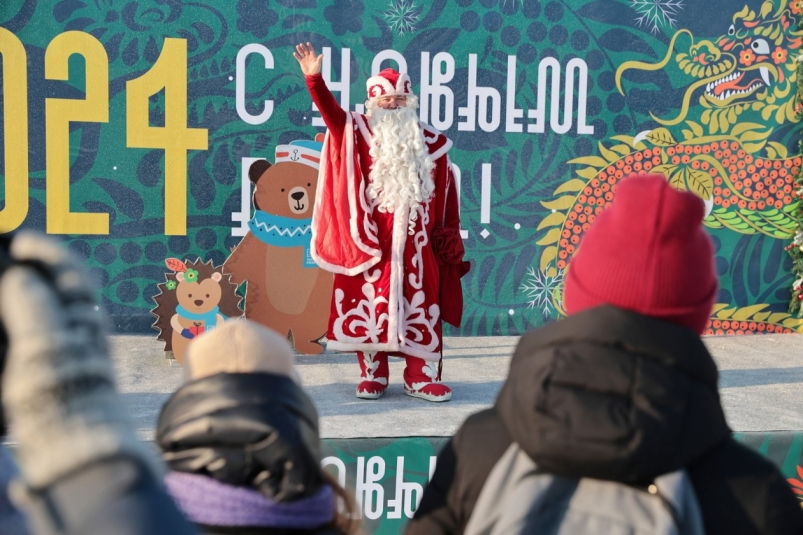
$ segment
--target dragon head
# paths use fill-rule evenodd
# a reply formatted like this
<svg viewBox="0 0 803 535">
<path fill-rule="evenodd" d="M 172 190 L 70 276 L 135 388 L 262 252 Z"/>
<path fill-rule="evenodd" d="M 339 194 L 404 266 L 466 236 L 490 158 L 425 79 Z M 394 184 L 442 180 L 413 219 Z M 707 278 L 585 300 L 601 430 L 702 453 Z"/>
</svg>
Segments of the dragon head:
<svg viewBox="0 0 803 535">
<path fill-rule="evenodd" d="M 686 118 L 693 95 L 697 92 L 700 106 L 711 109 L 732 108 L 737 115 L 748 109 L 759 112 L 767 102 L 771 104 L 790 95 L 792 84 L 795 80 L 795 56 L 801 45 L 803 31 L 797 29 L 795 17 L 803 13 L 803 0 L 765 0 L 759 13 L 745 7 L 733 16 L 733 22 L 722 36 L 712 41 L 704 40 L 695 42 L 689 30 L 680 30 L 673 36 L 666 58 L 657 66 L 634 61 L 626 62 L 617 71 L 617 81 L 621 92 L 621 74 L 628 69 L 651 70 L 662 68 L 669 62 L 677 39 L 684 34 L 693 39 L 687 51 L 678 53 L 674 59 L 683 73 L 693 79 L 685 93 L 680 114 L 674 119 L 653 118 L 663 125 L 676 125 Z"/>
</svg>

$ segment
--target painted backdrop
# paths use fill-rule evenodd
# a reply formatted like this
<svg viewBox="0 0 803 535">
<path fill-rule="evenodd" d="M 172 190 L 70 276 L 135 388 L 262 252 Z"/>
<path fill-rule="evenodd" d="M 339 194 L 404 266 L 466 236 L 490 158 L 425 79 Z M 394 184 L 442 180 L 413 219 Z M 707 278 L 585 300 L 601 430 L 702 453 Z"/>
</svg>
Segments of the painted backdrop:
<svg viewBox="0 0 803 535">
<path fill-rule="evenodd" d="M 157 282 L 163 282 L 165 257 L 200 258 L 221 264 L 245 233 L 250 216 L 250 186 L 242 159 L 272 156 L 276 145 L 313 137 L 323 130 L 291 53 L 293 44 L 308 40 L 325 53 L 324 75 L 345 108 L 361 109 L 366 78 L 389 64 L 409 71 L 421 100 L 421 117 L 455 140 L 451 156 L 460 177 L 464 240 L 473 269 L 464 280 L 466 301 L 463 327 L 447 331 L 453 335 L 513 335 L 560 317 L 563 270 L 589 224 L 610 199 L 622 176 L 633 171 L 662 171 L 677 188 L 692 190 L 706 201 L 721 287 L 711 332 L 756 332 L 801 329 L 801 322 L 785 315 L 791 282 L 785 246 L 791 236 L 794 195 L 791 176 L 801 163 L 794 150 L 799 129 L 794 121 L 794 62 L 802 38 L 797 26 L 802 0 L 711 0 L 704 2 L 678 0 L 233 0 L 225 2 L 169 0 L 4 0 L 0 4 L 2 72 L 0 231 L 32 227 L 65 236 L 71 248 L 87 259 L 118 330 L 148 332 Z"/>
</svg>

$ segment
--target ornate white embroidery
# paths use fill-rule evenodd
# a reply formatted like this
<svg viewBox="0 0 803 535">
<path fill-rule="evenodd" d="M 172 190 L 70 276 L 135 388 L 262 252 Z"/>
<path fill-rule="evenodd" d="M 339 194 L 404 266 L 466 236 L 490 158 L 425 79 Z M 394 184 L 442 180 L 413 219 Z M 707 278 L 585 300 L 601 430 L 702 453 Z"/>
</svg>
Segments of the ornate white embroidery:
<svg viewBox="0 0 803 535">
<path fill-rule="evenodd" d="M 373 381 L 386 386 L 388 383 L 387 378 L 381 377 L 375 377 L 375 373 L 381 363 L 373 357 L 378 353 L 374 352 L 363 352 L 363 363 L 365 367 L 365 377 L 362 379 L 369 381 Z"/>
<path fill-rule="evenodd" d="M 372 215 L 374 210 L 374 204 L 370 204 L 365 191 L 365 180 L 360 180 L 360 201 L 363 211 L 363 229 L 368 239 L 374 244 L 378 246 L 379 242 L 378 237 L 378 225 L 373 219 Z"/>
<path fill-rule="evenodd" d="M 423 281 L 425 274 L 424 252 L 429 244 L 427 226 L 431 219 L 430 210 L 431 201 L 418 208 L 415 234 L 407 236 L 408 212 L 409 208 L 405 206 L 393 214 L 393 233 L 390 260 L 379 267 L 363 271 L 362 297 L 357 297 L 356 304 L 344 303 L 345 297 L 342 289 L 335 289 L 335 301 L 337 317 L 333 325 L 335 340 L 332 344 L 336 350 L 371 350 L 398 351 L 427 360 L 439 361 L 440 338 L 439 333 L 440 309 L 438 304 L 427 305 Z M 413 246 L 413 254 L 404 261 L 405 244 Z M 383 297 L 380 290 L 385 284 L 389 284 L 387 297 Z"/>
<path fill-rule="evenodd" d="M 388 313 L 377 314 L 377 305 L 382 304 L 387 304 L 387 299 L 376 295 L 372 284 L 367 283 L 362 286 L 362 292 L 366 299 L 361 299 L 357 306 L 344 313 L 343 302 L 345 295 L 342 289 L 335 289 L 335 303 L 338 317 L 333 326 L 337 341 L 353 343 L 362 343 L 369 342 L 378 343 L 380 334 L 388 328 L 384 325 L 388 322 Z M 356 333 L 359 328 L 365 329 L 365 335 L 359 337 Z M 351 334 L 346 335 L 346 328 Z"/>
<path fill-rule="evenodd" d="M 377 282 L 380 278 L 382 273 L 381 269 L 374 269 L 372 273 L 370 269 L 363 272 L 364 279 L 369 283 L 373 283 Z"/>
<path fill-rule="evenodd" d="M 411 386 L 413 390 L 420 390 L 426 386 L 433 383 L 439 383 L 438 376 L 438 362 L 434 361 L 426 361 L 422 368 L 423 374 L 430 378 L 430 382 L 414 382 Z"/>
<path fill-rule="evenodd" d="M 425 294 L 423 290 L 424 266 L 423 251 L 425 246 L 429 244 L 427 229 L 427 225 L 429 221 L 429 207 L 432 202 L 428 202 L 418 208 L 418 230 L 412 238 L 415 251 L 411 258 L 411 267 L 415 270 L 408 274 L 407 281 L 414 291 L 410 300 L 404 299 L 403 304 L 403 315 L 404 345 L 431 353 L 437 350 L 440 342 L 436 329 L 440 315 L 440 310 L 437 304 L 430 305 L 428 312 L 424 307 L 425 301 Z"/>
<path fill-rule="evenodd" d="M 435 352 L 440 344 L 436 329 L 439 320 L 440 312 L 439 305 L 435 304 L 430 305 L 428 312 L 424 309 L 425 295 L 423 291 L 414 292 L 411 302 L 405 299 L 404 308 L 405 344 L 427 352 Z"/>
<path fill-rule="evenodd" d="M 373 214 L 375 203 L 372 203 L 368 197 L 366 190 L 366 180 L 359 179 L 359 200 L 363 213 L 362 223 L 364 232 L 369 240 L 375 245 L 379 245 L 378 234 L 378 226 L 373 219 Z M 363 137 L 365 142 L 370 144 L 371 136 L 364 122 L 364 117 L 358 114 L 354 114 L 360 132 Z M 354 135 L 355 142 L 353 147 L 357 147 L 357 133 L 355 130 Z M 359 156 L 355 155 L 355 159 L 359 160 Z"/>
<path fill-rule="evenodd" d="M 427 225 L 429 221 L 429 207 L 431 203 L 429 202 L 418 206 L 418 220 L 417 224 L 419 229 L 413 237 L 415 252 L 411 260 L 413 268 L 417 269 L 417 273 L 411 272 L 408 276 L 408 281 L 415 289 L 420 290 L 423 285 L 423 279 L 424 265 L 422 253 L 424 247 L 429 243 L 427 229 Z"/>
</svg>

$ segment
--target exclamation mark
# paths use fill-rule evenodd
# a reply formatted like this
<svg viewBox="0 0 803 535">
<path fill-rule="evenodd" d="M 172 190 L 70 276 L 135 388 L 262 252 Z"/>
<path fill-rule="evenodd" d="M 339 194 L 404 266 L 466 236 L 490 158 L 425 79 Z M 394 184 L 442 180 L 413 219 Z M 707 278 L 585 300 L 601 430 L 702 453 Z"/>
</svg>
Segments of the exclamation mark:
<svg viewBox="0 0 803 535">
<path fill-rule="evenodd" d="M 491 218 L 491 174 L 492 166 L 488 163 L 482 164 L 481 187 L 481 216 L 480 221 L 482 225 L 490 224 Z M 483 238 L 487 238 L 491 234 L 487 229 L 483 229 L 480 234 Z"/>
</svg>

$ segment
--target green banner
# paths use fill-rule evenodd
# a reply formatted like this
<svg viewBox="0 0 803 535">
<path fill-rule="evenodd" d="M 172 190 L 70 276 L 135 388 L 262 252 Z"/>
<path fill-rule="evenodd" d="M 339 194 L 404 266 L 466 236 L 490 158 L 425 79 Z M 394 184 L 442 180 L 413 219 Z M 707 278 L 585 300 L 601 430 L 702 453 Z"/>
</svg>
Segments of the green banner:
<svg viewBox="0 0 803 535">
<path fill-rule="evenodd" d="M 421 101 L 420 116 L 455 141 L 450 156 L 460 178 L 463 237 L 473 268 L 465 279 L 464 324 L 446 335 L 515 335 L 561 317 L 563 271 L 587 228 L 610 201 L 622 177 L 635 172 L 662 172 L 676 188 L 693 191 L 705 201 L 721 287 L 709 332 L 736 334 L 801 330 L 802 322 L 785 314 L 792 281 L 784 249 L 791 237 L 797 200 L 791 177 L 802 163 L 795 152 L 799 131 L 794 112 L 795 61 L 802 38 L 796 22 L 802 8 L 797 0 L 679 2 L 670 0 L 236 0 L 223 2 L 172 0 L 5 0 L 0 4 L 3 107 L 0 150 L 0 231 L 32 227 L 67 237 L 70 247 L 88 261 L 118 330 L 148 332 L 158 283 L 165 282 L 165 258 L 199 259 L 221 265 L 246 232 L 252 209 L 247 168 L 254 157 L 274 161 L 276 146 L 313 138 L 324 130 L 291 53 L 295 43 L 310 41 L 325 55 L 323 74 L 345 109 L 362 111 L 367 77 L 389 65 L 409 72 Z"/>
<path fill-rule="evenodd" d="M 421 492 L 435 470 L 437 454 L 448 439 L 443 437 L 429 438 L 415 437 L 380 439 L 329 439 L 323 441 L 324 464 L 356 498 L 362 521 L 363 531 L 368 534 L 395 535 L 401 533 L 406 523 L 413 515 L 421 498 Z M 800 465 L 803 452 L 803 433 L 775 432 L 771 433 L 738 433 L 734 435 L 737 440 L 766 457 L 780 468 L 784 476 L 798 482 L 789 481 L 803 501 L 803 469 Z"/>
</svg>

